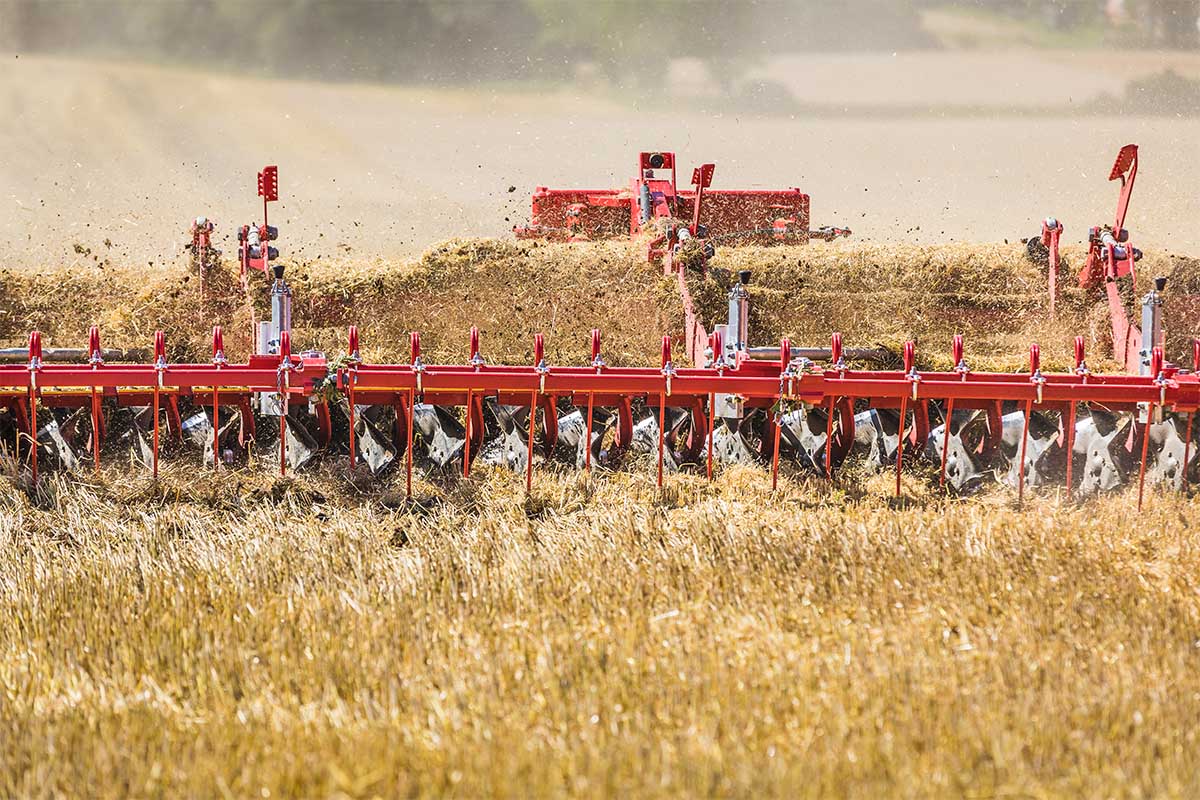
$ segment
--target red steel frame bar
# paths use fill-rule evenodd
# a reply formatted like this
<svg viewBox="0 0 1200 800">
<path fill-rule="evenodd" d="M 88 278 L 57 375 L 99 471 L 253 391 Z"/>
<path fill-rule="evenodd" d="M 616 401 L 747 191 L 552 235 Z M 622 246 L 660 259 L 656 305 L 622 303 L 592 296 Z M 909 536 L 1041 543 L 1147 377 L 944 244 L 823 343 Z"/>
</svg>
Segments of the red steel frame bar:
<svg viewBox="0 0 1200 800">
<path fill-rule="evenodd" d="M 531 490 L 533 448 L 539 405 L 546 426 L 556 397 L 585 397 L 589 409 L 586 465 L 590 466 L 591 414 L 596 405 L 619 408 L 633 399 L 657 400 L 660 421 L 658 480 L 661 484 L 667 436 L 665 409 L 708 406 L 709 430 L 714 429 L 713 395 L 740 395 L 750 407 L 782 407 L 782 401 L 802 401 L 847 413 L 845 404 L 864 398 L 874 407 L 899 407 L 902 417 L 896 469 L 899 492 L 910 405 L 930 400 L 945 402 L 948 414 L 952 408 L 986 408 L 1004 400 L 1019 404 L 1027 419 L 1034 409 L 1065 411 L 1072 422 L 1076 403 L 1094 403 L 1117 409 L 1151 408 L 1188 414 L 1189 426 L 1200 403 L 1200 374 L 1183 374 L 1163 361 L 1158 349 L 1152 376 L 1094 374 L 1084 366 L 1081 340 L 1076 343 L 1076 369 L 1061 373 L 1041 373 L 1039 348 L 1031 347 L 1030 373 L 979 373 L 967 370 L 962 359 L 962 339 L 955 337 L 953 353 L 958 365 L 952 372 L 917 372 L 914 347 L 907 343 L 901 370 L 849 370 L 839 359 L 829 367 L 798 368 L 790 363 L 790 343 L 782 341 L 780 362 L 743 361 L 706 368 L 677 368 L 672 363 L 672 340 L 664 336 L 661 367 L 609 367 L 601 358 L 598 331 L 593 334 L 592 363 L 581 367 L 548 367 L 542 335 L 535 336 L 535 363 L 527 366 L 491 365 L 478 358 L 478 331 L 471 333 L 472 363 L 461 365 L 426 365 L 421 361 L 419 334 L 411 334 L 411 364 L 362 364 L 357 329 L 351 329 L 348 362 L 336 370 L 337 386 L 346 393 L 352 408 L 360 404 L 389 404 L 406 395 L 406 490 L 411 496 L 413 412 L 416 402 L 468 407 L 468 434 L 481 420 L 471 418 L 472 406 L 487 396 L 530 408 L 526 485 Z M 291 400 L 312 397 L 316 382 L 328 376 L 324 360 L 294 358 L 286 336 L 279 356 L 252 356 L 246 364 L 229 364 L 225 357 L 220 329 L 215 328 L 212 363 L 168 364 L 164 336 L 156 334 L 153 364 L 114 364 L 95 359 L 84 365 L 42 363 L 40 332 L 30 334 L 28 364 L 0 365 L 0 401 L 28 408 L 28 429 L 36 442 L 38 406 L 96 408 L 97 398 L 106 397 L 126 406 L 153 404 L 155 465 L 159 443 L 159 411 L 163 397 L 189 396 L 212 403 L 214 429 L 219 429 L 219 407 L 242 404 L 251 394 L 279 392 L 285 413 Z M 832 420 L 827 427 L 825 472 L 832 475 Z M 281 416 L 281 470 L 286 471 L 286 418 Z M 777 485 L 778 440 L 772 452 L 772 486 Z M 712 439 L 709 435 L 706 474 L 712 475 Z M 213 432 L 214 460 L 219 460 L 219 432 Z M 35 475 L 38 468 L 36 444 L 29 457 Z M 1194 367 L 1200 367 L 1200 340 L 1194 347 Z M 98 353 L 98 332 L 90 340 L 90 351 Z M 1023 497 L 1024 438 L 1019 493 Z M 1067 448 L 1071 447 L 1073 426 L 1067 423 Z M 840 354 L 840 336 L 832 350 Z"/>
</svg>

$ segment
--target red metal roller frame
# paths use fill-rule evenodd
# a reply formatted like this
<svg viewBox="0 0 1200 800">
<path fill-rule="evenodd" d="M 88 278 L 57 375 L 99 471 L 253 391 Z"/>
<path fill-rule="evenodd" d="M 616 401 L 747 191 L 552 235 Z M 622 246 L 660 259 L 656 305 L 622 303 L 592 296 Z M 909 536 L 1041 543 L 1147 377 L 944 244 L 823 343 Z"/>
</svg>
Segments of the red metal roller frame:
<svg viewBox="0 0 1200 800">
<path fill-rule="evenodd" d="M 706 437 L 710 448 L 705 473 L 712 475 L 713 398 L 717 395 L 739 395 L 752 407 L 778 406 L 784 398 L 822 407 L 831 419 L 840 416 L 841 426 L 826 425 L 826 475 L 832 474 L 840 452 L 853 437 L 853 403 L 861 400 L 879 408 L 900 407 L 900 445 L 897 454 L 897 486 L 907 448 L 928 425 L 928 400 L 945 402 L 947 426 L 954 407 L 988 409 L 990 436 L 998 436 L 998 403 L 1014 402 L 1028 415 L 1037 407 L 1066 411 L 1065 443 L 1069 453 L 1073 443 L 1075 405 L 1093 403 L 1117 410 L 1165 410 L 1188 415 L 1185 458 L 1190 457 L 1190 433 L 1195 410 L 1200 406 L 1200 342 L 1195 346 L 1192 372 L 1180 372 L 1154 355 L 1154 375 L 1098 374 L 1086 369 L 1082 339 L 1076 343 L 1075 368 L 1063 373 L 1042 372 L 1039 349 L 1031 347 L 1028 373 L 971 372 L 966 368 L 959 339 L 952 345 L 957 367 L 949 372 L 917 372 L 914 345 L 906 344 L 900 370 L 853 370 L 840 361 L 840 336 L 832 339 L 830 366 L 799 369 L 790 361 L 791 343 L 782 342 L 779 362 L 748 361 L 730 365 L 719 358 L 721 341 L 713 335 L 713 365 L 685 369 L 674 366 L 671 339 L 664 339 L 660 367 L 613 367 L 602 362 L 599 332 L 592 335 L 592 362 L 580 367 L 550 367 L 546 362 L 544 337 L 534 337 L 534 363 L 526 366 L 484 365 L 479 358 L 466 365 L 427 365 L 422 362 L 419 333 L 410 335 L 410 364 L 370 364 L 361 362 L 358 331 L 350 331 L 347 360 L 336 368 L 337 383 L 351 399 L 351 410 L 362 404 L 397 404 L 399 417 L 406 421 L 406 490 L 411 494 L 413 407 L 431 392 L 439 404 L 468 406 L 472 450 L 478 449 L 482 397 L 488 396 L 509 403 L 529 402 L 531 418 L 526 486 L 531 489 L 532 442 L 536 437 L 537 413 L 556 418 L 553 401 L 562 396 L 589 408 L 585 464 L 590 466 L 592 412 L 597 404 L 616 408 L 619 417 L 616 446 L 627 445 L 631 432 L 630 403 L 658 400 L 660 459 L 666 456 L 666 406 L 683 408 L 702 418 L 707 404 Z M 43 364 L 40 333 L 30 334 L 27 363 L 0 365 L 0 399 L 15 410 L 25 435 L 35 442 L 39 406 L 87 408 L 94 410 L 94 445 L 103 438 L 103 415 L 95 408 L 100 398 L 109 396 L 118 407 L 153 405 L 155 468 L 159 457 L 162 398 L 190 397 L 212 407 L 214 428 L 220 428 L 220 407 L 235 406 L 247 413 L 251 395 L 278 392 L 285 416 L 292 400 L 311 398 L 328 370 L 323 360 L 292 357 L 290 337 L 282 337 L 280 356 L 252 356 L 245 364 L 228 362 L 219 328 L 215 328 L 211 363 L 168 363 L 164 336 L 156 334 L 152 363 L 105 363 L 99 356 L 100 331 L 89 332 L 87 364 Z M 281 470 L 286 468 L 286 417 L 281 414 Z M 37 445 L 28 453 L 32 472 L 39 475 Z M 214 459 L 219 459 L 219 434 L 213 432 Z M 472 356 L 480 353 L 473 335 Z"/>
</svg>

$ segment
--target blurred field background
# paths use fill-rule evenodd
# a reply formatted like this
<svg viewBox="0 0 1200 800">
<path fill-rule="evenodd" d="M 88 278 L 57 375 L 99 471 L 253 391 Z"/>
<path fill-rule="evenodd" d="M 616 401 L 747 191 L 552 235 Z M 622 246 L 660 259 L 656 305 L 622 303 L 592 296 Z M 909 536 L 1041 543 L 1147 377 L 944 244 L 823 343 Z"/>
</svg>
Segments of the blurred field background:
<svg viewBox="0 0 1200 800">
<path fill-rule="evenodd" d="M 972 3 L 769 0 L 753 3 L 673 0 L 645 8 L 623 1 L 582 4 L 536 0 L 478 3 L 267 0 L 255 3 L 8 0 L 0 5 L 0 202 L 0 257 L 7 266 L 172 265 L 196 214 L 211 216 L 227 252 L 235 227 L 258 217 L 253 178 L 264 163 L 280 164 L 284 258 L 408 257 L 441 238 L 503 235 L 528 217 L 528 195 L 536 185 L 613 186 L 627 182 L 639 149 L 674 148 L 686 165 L 715 160 L 717 186 L 733 187 L 800 186 L 813 196 L 814 222 L 850 226 L 860 238 L 879 241 L 1013 240 L 1036 233 L 1042 216 L 1056 214 L 1073 242 L 1111 215 L 1116 191 L 1104 181 L 1117 147 L 1131 140 L 1142 145 L 1142 166 L 1130 223 L 1140 246 L 1183 252 L 1199 251 L 1196 142 L 1200 140 L 1200 51 L 1195 50 L 1195 4 L 1125 0 L 1123 16 L 1110 18 L 1102 1 Z"/>
<path fill-rule="evenodd" d="M 181 458 L 155 484 L 142 472 L 112 464 L 97 475 L 51 476 L 37 498 L 21 490 L 11 461 L 0 467 L 0 796 L 332 796 L 1193 797 L 1200 793 L 1195 720 L 1200 712 L 1200 552 L 1191 497 L 1151 493 L 1141 516 L 1129 491 L 1070 506 L 1051 488 L 1018 509 L 1000 489 L 961 501 L 939 496 L 916 470 L 895 502 L 885 474 L 815 481 L 786 469 L 778 494 L 763 471 L 730 469 L 714 484 L 674 475 L 660 494 L 648 462 L 611 476 L 538 469 L 530 499 L 515 475 L 479 468 L 466 483 L 418 483 L 418 504 L 406 506 L 396 479 L 350 476 L 336 463 L 281 481 L 258 469 L 209 476 Z M 1019 245 L 1049 212 L 1063 220 L 1074 261 L 1087 227 L 1110 219 L 1117 192 L 1104 179 L 1120 144 L 1143 145 L 1130 225 L 1151 270 L 1192 281 L 1200 248 L 1200 59 L 1194 2 L 714 2 L 427 2 L 0 0 L 0 341 L 15 345 L 36 325 L 57 345 L 79 345 L 89 323 L 102 324 L 107 345 L 141 347 L 163 326 L 175 357 L 201 356 L 214 321 L 240 331 L 244 309 L 224 271 L 201 301 L 181 251 L 191 217 L 208 214 L 228 255 L 235 227 L 258 217 L 253 175 L 267 162 L 281 166 L 280 248 L 297 288 L 297 328 L 306 343 L 337 349 L 351 320 L 363 324 L 368 358 L 396 357 L 411 326 L 438 358 L 462 358 L 469 324 L 480 323 L 488 358 L 527 361 L 531 331 L 547 330 L 555 364 L 583 358 L 586 329 L 600 324 L 615 362 L 645 363 L 659 334 L 679 327 L 673 290 L 622 245 L 536 247 L 499 240 L 524 219 L 533 186 L 623 184 L 640 148 L 675 148 L 686 164 L 715 160 L 719 187 L 800 186 L 813 195 L 814 222 L 850 225 L 856 239 L 835 245 L 719 253 L 715 266 L 756 268 L 754 336 L 824 340 L 836 325 L 871 343 L 920 337 L 922 364 L 945 358 L 950 334 L 967 324 L 972 364 L 1016 367 L 1032 337 L 1063 361 L 1072 334 L 1102 335 L 1085 297 L 1066 296 L 1056 328 L 1041 317 L 1042 277 Z"/>
</svg>

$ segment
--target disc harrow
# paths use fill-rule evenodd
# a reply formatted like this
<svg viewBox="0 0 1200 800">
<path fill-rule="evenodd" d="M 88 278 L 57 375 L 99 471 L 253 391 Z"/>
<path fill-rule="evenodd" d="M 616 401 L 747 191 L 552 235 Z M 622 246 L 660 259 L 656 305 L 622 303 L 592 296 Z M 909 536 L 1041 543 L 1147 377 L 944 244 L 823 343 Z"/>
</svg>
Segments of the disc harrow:
<svg viewBox="0 0 1200 800">
<path fill-rule="evenodd" d="M 381 472 L 402 457 L 406 486 L 410 493 L 415 463 L 469 473 L 478 459 L 523 470 L 527 490 L 532 487 L 534 460 L 562 460 L 584 468 L 615 467 L 631 449 L 650 450 L 660 486 L 667 471 L 693 469 L 712 477 L 718 464 L 748 460 L 768 465 L 774 487 L 785 455 L 801 470 L 832 477 L 853 452 L 895 470 L 897 495 L 906 464 L 922 459 L 937 466 L 940 484 L 963 490 L 987 463 L 999 463 L 1022 498 L 1026 487 L 1049 482 L 1042 464 L 1056 458 L 1065 463 L 1067 493 L 1110 488 L 1131 466 L 1116 463 L 1122 447 L 1134 452 L 1140 487 L 1150 478 L 1185 485 L 1194 461 L 1193 419 L 1200 402 L 1200 342 L 1191 373 L 1165 363 L 1160 348 L 1154 348 L 1152 376 L 1096 374 L 1087 368 L 1080 337 L 1073 371 L 1043 372 L 1038 345 L 1030 346 L 1028 373 L 975 372 L 968 367 L 963 339 L 957 336 L 951 347 L 957 366 L 951 371 L 919 371 L 914 343 L 906 343 L 899 370 L 849 369 L 839 335 L 831 338 L 829 364 L 795 356 L 786 338 L 775 361 L 755 360 L 745 353 L 701 368 L 676 366 L 672 338 L 664 336 L 659 367 L 612 367 L 604 362 L 599 331 L 592 332 L 592 362 L 574 367 L 547 363 L 543 336 L 535 336 L 533 364 L 490 364 L 482 357 L 477 329 L 470 333 L 468 359 L 462 364 L 425 364 L 418 334 L 411 334 L 409 364 L 371 364 L 360 359 L 358 332 L 350 328 L 346 357 L 333 367 L 320 353 L 292 354 L 289 331 L 283 331 L 278 354 L 252 356 L 244 363 L 229 363 L 216 328 L 211 363 L 168 363 L 162 332 L 155 336 L 152 362 L 112 364 L 102 359 L 98 330 L 91 331 L 87 365 L 44 363 L 40 334 L 30 334 L 27 363 L 0 365 L 0 404 L 6 408 L 14 452 L 22 447 L 35 481 L 45 451 L 70 468 L 89 460 L 98 468 L 112 419 L 122 409 L 143 415 L 150 470 L 156 475 L 165 438 L 201 444 L 205 462 L 219 469 L 234 460 L 224 454 L 263 446 L 253 420 L 269 406 L 278 418 L 274 439 L 281 474 L 304 465 L 313 450 L 337 452 L 331 445 L 330 405 L 336 405 L 348 420 L 346 446 L 350 464 Z M 741 417 L 718 416 L 734 397 Z M 305 449 L 305 458 L 289 460 L 289 446 Z M 720 335 L 713 334 L 712 350 L 721 353 Z"/>
<path fill-rule="evenodd" d="M 1063 372 L 1044 369 L 1039 345 L 1029 345 L 1027 370 L 1007 372 L 973 370 L 964 336 L 952 337 L 948 370 L 922 369 L 915 342 L 908 341 L 896 356 L 876 348 L 851 348 L 834 332 L 825 347 L 751 344 L 751 272 L 743 270 L 728 291 L 728 317 L 718 325 L 696 312 L 688 286 L 689 265 L 672 246 L 660 252 L 664 273 L 676 279 L 686 324 L 682 338 L 663 337 L 656 366 L 611 366 L 604 355 L 600 330 L 593 330 L 585 364 L 551 364 L 543 334 L 534 335 L 530 364 L 503 364 L 488 360 L 478 328 L 469 329 L 462 364 L 426 363 L 419 332 L 410 333 L 405 363 L 372 363 L 363 358 L 358 328 L 350 326 L 343 354 L 292 350 L 292 292 L 272 246 L 279 232 L 265 222 L 267 203 L 278 198 L 278 170 L 268 166 L 258 177 L 265 223 L 241 227 L 239 257 L 246 302 L 258 288 L 255 271 L 265 275 L 272 317 L 254 323 L 252 353 L 241 363 L 228 358 L 221 327 L 213 328 L 211 359 L 194 363 L 172 362 L 161 330 L 147 351 L 107 351 L 95 326 L 85 348 L 50 350 L 34 330 L 25 347 L 0 351 L 0 444 L 37 482 L 44 469 L 99 469 L 105 454 L 141 461 L 155 478 L 164 453 L 218 470 L 267 461 L 283 475 L 322 458 L 377 475 L 400 472 L 409 496 L 417 473 L 447 481 L 485 464 L 523 473 L 526 491 L 532 491 L 536 463 L 557 463 L 585 470 L 652 469 L 660 486 L 670 472 L 694 472 L 712 479 L 728 464 L 759 464 L 776 488 L 783 473 L 835 478 L 851 464 L 894 472 L 894 492 L 901 495 L 903 474 L 924 475 L 948 492 L 967 493 L 993 478 L 1014 488 L 1019 503 L 1027 490 L 1062 485 L 1068 497 L 1110 490 L 1136 479 L 1140 507 L 1147 482 L 1186 489 L 1196 473 L 1195 411 L 1200 407 L 1200 340 L 1194 341 L 1190 370 L 1166 361 L 1162 347 L 1163 281 L 1143 299 L 1143 326 L 1114 319 L 1128 349 L 1113 348 L 1128 371 L 1109 375 L 1087 366 L 1084 337 L 1075 338 L 1073 366 Z M 1079 278 L 1092 289 L 1131 277 L 1137 254 L 1122 226 L 1136 164 L 1136 147 L 1123 148 L 1113 171 L 1123 187 L 1115 226 L 1089 235 L 1089 259 Z M 1051 309 L 1055 295 L 1060 223 L 1047 219 L 1029 254 L 1049 260 Z M 695 220 L 712 169 L 696 183 Z M 643 153 L 643 165 L 675 164 Z"/>
</svg>

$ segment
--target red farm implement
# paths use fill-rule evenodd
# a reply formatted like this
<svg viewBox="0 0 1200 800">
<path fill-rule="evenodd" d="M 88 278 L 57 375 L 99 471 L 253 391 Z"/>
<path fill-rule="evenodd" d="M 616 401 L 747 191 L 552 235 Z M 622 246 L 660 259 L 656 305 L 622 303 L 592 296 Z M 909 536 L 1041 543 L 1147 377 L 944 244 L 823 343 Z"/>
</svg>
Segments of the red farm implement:
<svg viewBox="0 0 1200 800">
<path fill-rule="evenodd" d="M 676 154 L 669 152 L 641 152 L 638 157 L 637 172 L 627 189 L 552 189 L 538 186 L 533 193 L 530 225 L 514 228 L 518 238 L 538 238 L 560 241 L 587 241 L 599 239 L 631 238 L 647 234 L 647 258 L 659 258 L 687 240 L 696 239 L 710 250 L 716 244 L 743 244 L 802 243 L 814 238 L 826 240 L 851 234 L 849 230 L 829 227 L 810 230 L 810 197 L 797 188 L 773 190 L 711 190 L 715 167 L 711 162 L 692 169 L 691 188 L 678 188 Z"/>
<path fill-rule="evenodd" d="M 670 471 L 691 470 L 711 477 L 727 463 L 760 463 L 774 486 L 782 473 L 835 477 L 851 458 L 894 473 L 897 494 L 905 471 L 922 464 L 946 490 L 966 492 L 994 474 L 1022 498 L 1027 488 L 1064 485 L 1068 496 L 1109 489 L 1137 480 L 1139 500 L 1148 481 L 1184 489 L 1195 472 L 1194 414 L 1200 406 L 1200 343 L 1187 370 L 1165 361 L 1158 335 L 1163 307 L 1160 286 L 1147 301 L 1154 315 L 1128 344 L 1146 355 L 1124 373 L 1101 374 L 1087 366 L 1082 336 L 1076 339 L 1073 366 L 1062 372 L 1043 370 L 1039 346 L 1030 345 L 1027 371 L 975 371 L 961 335 L 948 342 L 951 370 L 921 370 L 914 343 L 905 344 L 894 368 L 872 367 L 890 354 L 847 347 L 835 333 L 827 346 L 751 345 L 749 271 L 729 289 L 727 320 L 708 325 L 693 310 L 682 267 L 665 250 L 664 269 L 676 276 L 689 325 L 682 343 L 664 336 L 656 367 L 619 367 L 605 362 L 600 331 L 593 331 L 587 363 L 551 364 L 542 335 L 535 336 L 530 364 L 492 364 L 475 329 L 464 335 L 463 363 L 426 364 L 419 334 L 411 334 L 406 362 L 380 365 L 363 360 L 357 328 L 349 328 L 345 353 L 330 359 L 320 352 L 292 352 L 291 293 L 264 235 L 253 243 L 243 227 L 241 262 L 269 273 L 272 317 L 256 327 L 255 352 L 242 364 L 226 358 L 220 329 L 214 330 L 212 358 L 204 363 L 171 363 L 161 333 L 154 339 L 152 355 L 127 354 L 123 364 L 104 351 L 94 328 L 87 349 L 56 354 L 82 363 L 52 363 L 36 331 L 26 346 L 2 352 L 12 362 L 0 366 L 0 433 L 7 449 L 36 476 L 47 461 L 66 468 L 100 460 L 105 449 L 131 448 L 155 471 L 161 447 L 192 443 L 215 470 L 266 453 L 279 470 L 299 469 L 321 452 L 377 474 L 400 469 L 411 494 L 414 472 L 468 475 L 479 464 L 509 467 L 532 488 L 535 461 L 561 460 L 584 469 L 617 468 L 639 452 L 651 457 L 659 484 Z M 1116 226 L 1090 236 L 1086 282 L 1125 276 L 1120 265 L 1136 258 L 1122 227 L 1136 158 L 1117 160 L 1128 172 Z M 1048 220 L 1044 242 L 1048 253 L 1056 253 L 1062 226 Z"/>
</svg>

